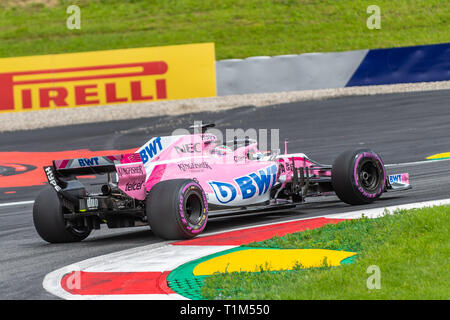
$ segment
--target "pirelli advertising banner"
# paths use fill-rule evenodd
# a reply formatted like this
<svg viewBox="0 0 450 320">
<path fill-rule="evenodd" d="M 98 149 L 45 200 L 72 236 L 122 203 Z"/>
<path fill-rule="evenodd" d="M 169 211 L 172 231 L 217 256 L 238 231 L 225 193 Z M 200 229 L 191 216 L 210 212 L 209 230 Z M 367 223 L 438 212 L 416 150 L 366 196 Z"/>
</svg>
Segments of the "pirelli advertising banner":
<svg viewBox="0 0 450 320">
<path fill-rule="evenodd" d="M 170 46 L 63 54 L 0 59 L 0 112 L 13 112 L 61 108 L 156 101 L 216 96 L 215 56 L 214 43 Z"/>
</svg>

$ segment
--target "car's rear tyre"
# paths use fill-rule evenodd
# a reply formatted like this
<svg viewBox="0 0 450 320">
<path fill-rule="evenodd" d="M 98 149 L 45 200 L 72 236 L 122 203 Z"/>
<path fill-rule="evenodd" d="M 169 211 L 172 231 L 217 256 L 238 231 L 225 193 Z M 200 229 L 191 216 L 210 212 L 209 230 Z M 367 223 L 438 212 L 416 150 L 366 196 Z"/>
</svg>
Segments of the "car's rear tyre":
<svg viewBox="0 0 450 320">
<path fill-rule="evenodd" d="M 193 180 L 187 179 L 176 179 L 170 180 L 162 181 L 153 186 L 146 198 L 146 212 L 149 224 L 154 234 L 161 238 L 170 240 L 185 239 L 192 238 L 202 232 L 206 225 L 208 216 L 208 207 L 205 194 L 203 190 L 199 184 Z"/>
<path fill-rule="evenodd" d="M 339 155 L 334 162 L 332 168 L 332 184 L 335 192 L 340 199 L 344 202 L 352 205 L 367 204 L 372 202 L 380 196 L 385 189 L 386 177 L 385 168 L 380 156 L 368 149 L 359 149 L 355 150 L 348 150 Z"/>
<path fill-rule="evenodd" d="M 50 187 L 48 187 L 39 194 L 34 203 L 33 210 L 33 220 L 35 228 L 40 237 L 46 241 L 52 243 L 58 243 L 77 242 L 83 240 L 90 235 L 91 230 L 79 230 L 72 227 L 67 227 L 63 215 L 64 210 L 67 210 L 61 206 L 60 200 L 56 192 Z"/>
</svg>

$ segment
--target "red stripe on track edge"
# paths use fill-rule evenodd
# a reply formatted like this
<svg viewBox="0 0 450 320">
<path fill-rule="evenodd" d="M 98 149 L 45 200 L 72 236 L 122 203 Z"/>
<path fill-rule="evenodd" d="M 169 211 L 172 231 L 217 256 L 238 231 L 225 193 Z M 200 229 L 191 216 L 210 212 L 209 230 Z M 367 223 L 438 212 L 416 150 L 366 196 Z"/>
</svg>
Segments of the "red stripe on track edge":
<svg viewBox="0 0 450 320">
<path fill-rule="evenodd" d="M 313 218 L 311 219 L 303 220 L 291 222 L 287 222 L 246 229 L 227 232 L 215 235 L 201 237 L 172 243 L 172 245 L 240 245 L 247 244 L 251 242 L 257 242 L 269 239 L 275 236 L 283 236 L 287 234 L 304 231 L 305 230 L 318 228 L 330 223 L 336 224 L 347 219 Z"/>
<path fill-rule="evenodd" d="M 61 280 L 61 287 L 66 291 L 74 295 L 118 295 L 141 294 L 170 294 L 174 293 L 167 285 L 167 277 L 170 272 L 94 272 L 74 271 L 65 275 Z"/>
</svg>

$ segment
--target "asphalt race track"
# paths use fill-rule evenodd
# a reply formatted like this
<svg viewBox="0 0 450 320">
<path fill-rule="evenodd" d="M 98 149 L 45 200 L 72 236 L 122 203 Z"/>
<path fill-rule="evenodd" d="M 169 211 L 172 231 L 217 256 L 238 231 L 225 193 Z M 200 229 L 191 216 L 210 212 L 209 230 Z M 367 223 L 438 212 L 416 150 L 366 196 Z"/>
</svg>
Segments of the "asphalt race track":
<svg viewBox="0 0 450 320">
<path fill-rule="evenodd" d="M 36 174 L 42 169 L 33 163 L 33 153 L 50 156 L 54 153 L 70 150 L 88 149 L 92 151 L 117 150 L 127 150 L 139 147 L 153 136 L 170 135 L 175 128 L 186 128 L 196 120 L 215 122 L 218 129 L 280 129 L 280 140 L 289 139 L 288 152 L 303 152 L 319 162 L 330 164 L 343 149 L 358 147 L 369 147 L 381 155 L 385 164 L 408 163 L 388 167 L 388 173 L 409 172 L 413 189 L 405 192 L 387 193 L 377 202 L 368 206 L 350 206 L 340 202 L 334 196 L 317 199 L 292 211 L 225 218 L 210 221 L 205 232 L 211 232 L 290 219 L 357 210 L 367 207 L 381 207 L 421 201 L 450 198 L 450 161 L 422 162 L 427 156 L 450 151 L 450 91 L 429 92 L 340 98 L 321 101 L 294 103 L 261 108 L 247 107 L 215 113 L 206 113 L 61 127 L 48 129 L 0 134 L 0 141 L 0 213 L 0 299 L 57 299 L 42 288 L 42 280 L 47 273 L 78 261 L 113 252 L 161 241 L 147 227 L 94 231 L 89 238 L 80 243 L 55 245 L 44 242 L 35 232 L 32 220 L 32 204 L 4 205 L 13 202 L 34 200 L 42 186 L 10 186 L 5 184 L 17 179 L 26 171 Z M 5 157 L 10 152 L 20 152 L 28 162 L 22 161 L 13 168 L 5 164 Z M 8 163 L 16 162 L 13 157 Z"/>
</svg>

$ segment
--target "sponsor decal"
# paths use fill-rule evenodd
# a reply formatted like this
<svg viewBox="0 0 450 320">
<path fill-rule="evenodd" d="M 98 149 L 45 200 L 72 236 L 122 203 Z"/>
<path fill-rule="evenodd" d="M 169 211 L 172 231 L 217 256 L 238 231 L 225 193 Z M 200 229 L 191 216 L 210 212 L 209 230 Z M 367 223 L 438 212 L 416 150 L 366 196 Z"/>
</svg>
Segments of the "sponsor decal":
<svg viewBox="0 0 450 320">
<path fill-rule="evenodd" d="M 202 135 L 202 139 L 205 143 L 208 142 L 212 142 L 217 140 L 217 137 L 215 135 L 207 133 L 206 133 Z"/>
<path fill-rule="evenodd" d="M 273 165 L 265 170 L 259 170 L 258 173 L 252 173 L 246 176 L 235 179 L 236 182 L 239 186 L 243 199 L 247 199 L 253 197 L 258 191 L 258 195 L 266 193 L 275 182 L 277 174 L 277 166 Z"/>
<path fill-rule="evenodd" d="M 182 171 L 191 170 L 208 169 L 212 170 L 212 168 L 205 160 L 204 162 L 198 163 L 182 163 L 178 164 L 178 168 Z"/>
<path fill-rule="evenodd" d="M 129 164 L 116 164 L 116 170 L 119 178 L 118 185 L 119 189 L 121 190 L 131 197 L 140 200 L 144 200 L 146 195 L 145 183 L 146 175 L 144 167 L 142 163 L 131 163 Z"/>
<path fill-rule="evenodd" d="M 94 198 L 87 198 L 87 206 L 88 210 L 93 210 L 98 209 L 98 204 L 99 206 L 98 199 Z"/>
<path fill-rule="evenodd" d="M 168 68 L 167 63 L 163 61 L 144 62 L 129 64 L 120 64 L 101 66 L 28 71 L 23 71 L 0 74 L 0 85 L 5 93 L 0 99 L 0 110 L 15 109 L 15 95 L 14 88 L 17 87 L 20 104 L 23 110 L 40 108 L 59 107 L 97 105 L 103 100 L 105 104 L 146 101 L 155 99 L 153 95 L 143 94 L 143 80 L 130 81 L 128 95 L 118 96 L 118 84 L 112 81 L 119 78 L 129 78 L 139 76 L 164 75 Z M 155 79 L 156 100 L 167 99 L 166 84 L 166 79 Z M 98 84 L 81 84 L 88 80 L 108 80 L 102 87 Z"/>
<path fill-rule="evenodd" d="M 236 187 L 232 184 L 224 182 L 214 181 L 210 181 L 209 184 L 212 188 L 216 196 L 216 198 L 220 203 L 224 204 L 228 203 L 232 201 L 236 198 L 237 192 Z"/>
<path fill-rule="evenodd" d="M 142 166 L 125 166 L 119 167 L 118 165 L 117 170 L 119 176 L 130 175 L 140 174 L 144 174 L 143 169 L 142 171 Z"/>
<path fill-rule="evenodd" d="M 56 192 L 60 192 L 62 189 L 57 183 L 56 178 L 55 180 L 54 173 L 52 167 L 45 167 L 44 170 L 46 174 L 49 184 L 54 188 Z"/>
<path fill-rule="evenodd" d="M 129 163 L 138 162 L 142 162 L 142 160 L 139 153 L 133 153 L 129 154 L 126 154 L 122 155 L 121 162 L 122 163 Z"/>
<path fill-rule="evenodd" d="M 143 148 L 139 153 L 142 160 L 143 164 L 145 164 L 156 156 L 163 148 L 161 142 L 161 137 L 157 137 L 149 141 Z"/>
<path fill-rule="evenodd" d="M 284 163 L 280 163 L 280 170 L 281 174 L 288 173 L 293 171 L 292 164 L 293 163 L 285 162 Z"/>
<path fill-rule="evenodd" d="M 199 143 L 190 143 L 179 146 L 174 146 L 174 148 L 177 152 L 178 154 L 195 153 L 201 153 L 202 151 L 201 144 Z"/>
<path fill-rule="evenodd" d="M 398 182 L 402 182 L 402 178 L 401 174 L 396 174 L 398 175 L 390 175 L 389 177 L 389 181 L 391 184 L 394 183 Z"/>
<path fill-rule="evenodd" d="M 139 181 L 141 182 L 134 182 L 126 183 L 125 191 L 137 191 L 141 190 L 141 189 L 143 185 L 144 181 Z"/>
<path fill-rule="evenodd" d="M 86 159 L 84 158 L 78 159 L 78 162 L 81 167 L 99 165 L 98 157 L 93 157 L 95 158 Z"/>
<path fill-rule="evenodd" d="M 236 199 L 237 189 L 240 190 L 243 200 L 253 198 L 256 194 L 261 195 L 267 193 L 276 181 L 277 175 L 277 165 L 273 165 L 265 169 L 260 170 L 238 178 L 234 180 L 236 184 L 229 183 L 225 182 L 213 181 L 208 182 L 212 188 L 216 196 L 216 199 L 221 203 L 226 204 Z"/>
<path fill-rule="evenodd" d="M 24 57 L 0 59 L 0 111 L 22 111 L 68 107 L 88 106 L 125 103 L 216 96 L 214 49 L 214 43 L 199 44 L 116 50 Z"/>
<path fill-rule="evenodd" d="M 403 173 L 401 174 L 389 175 L 389 183 L 391 184 L 400 183 L 404 183 L 408 184 L 409 182 L 409 174 L 407 173 Z"/>
</svg>

